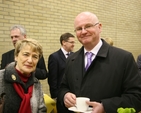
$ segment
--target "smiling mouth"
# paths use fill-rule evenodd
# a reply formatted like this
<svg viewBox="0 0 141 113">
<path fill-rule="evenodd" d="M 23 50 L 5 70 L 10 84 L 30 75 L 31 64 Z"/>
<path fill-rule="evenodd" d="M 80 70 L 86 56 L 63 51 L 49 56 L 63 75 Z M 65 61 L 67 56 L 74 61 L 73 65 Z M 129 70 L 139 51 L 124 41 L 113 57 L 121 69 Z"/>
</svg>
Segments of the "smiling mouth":
<svg viewBox="0 0 141 113">
<path fill-rule="evenodd" d="M 86 38 L 90 37 L 90 35 L 84 35 L 80 38 Z"/>
<path fill-rule="evenodd" d="M 88 36 L 84 36 L 86 37 L 82 37 L 82 39 L 88 39 Z"/>
<path fill-rule="evenodd" d="M 25 65 L 26 67 L 31 68 L 34 66 Z"/>
</svg>

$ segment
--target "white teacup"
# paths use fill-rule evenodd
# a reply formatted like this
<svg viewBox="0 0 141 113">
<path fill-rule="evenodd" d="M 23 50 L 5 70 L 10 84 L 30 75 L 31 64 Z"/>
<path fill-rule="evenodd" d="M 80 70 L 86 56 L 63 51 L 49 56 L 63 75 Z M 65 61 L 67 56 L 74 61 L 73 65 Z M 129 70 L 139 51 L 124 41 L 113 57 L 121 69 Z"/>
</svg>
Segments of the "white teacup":
<svg viewBox="0 0 141 113">
<path fill-rule="evenodd" d="M 89 106 L 86 102 L 86 101 L 90 101 L 90 99 L 86 97 L 77 97 L 76 100 L 76 106 L 77 110 L 82 111 L 82 112 L 87 111 Z"/>
</svg>

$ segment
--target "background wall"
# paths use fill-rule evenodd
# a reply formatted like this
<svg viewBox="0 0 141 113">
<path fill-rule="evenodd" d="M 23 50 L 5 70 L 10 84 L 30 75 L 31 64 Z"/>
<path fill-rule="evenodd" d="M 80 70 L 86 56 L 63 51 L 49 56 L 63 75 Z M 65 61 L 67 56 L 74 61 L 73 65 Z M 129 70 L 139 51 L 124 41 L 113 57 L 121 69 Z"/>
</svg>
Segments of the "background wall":
<svg viewBox="0 0 141 113">
<path fill-rule="evenodd" d="M 136 60 L 137 57 L 141 52 L 141 0 L 85 0 L 0 0 L 0 61 L 1 59 L 1 54 L 13 48 L 10 37 L 9 32 L 10 27 L 15 24 L 21 24 L 26 28 L 27 32 L 27 37 L 34 38 L 38 40 L 42 43 L 44 52 L 44 57 L 47 64 L 49 54 L 59 49 L 60 45 L 59 38 L 62 33 L 69 32 L 75 35 L 74 31 L 73 24 L 74 19 L 77 14 L 83 11 L 89 11 L 95 13 L 99 17 L 100 21 L 103 25 L 101 36 L 105 38 L 108 37 L 112 38 L 114 42 L 114 46 L 116 46 L 132 52 Z M 44 92 L 49 94 L 47 80 L 43 80 L 41 81 L 43 88 Z M 82 46 L 78 41 L 75 46 L 74 51 L 78 50 Z"/>
</svg>

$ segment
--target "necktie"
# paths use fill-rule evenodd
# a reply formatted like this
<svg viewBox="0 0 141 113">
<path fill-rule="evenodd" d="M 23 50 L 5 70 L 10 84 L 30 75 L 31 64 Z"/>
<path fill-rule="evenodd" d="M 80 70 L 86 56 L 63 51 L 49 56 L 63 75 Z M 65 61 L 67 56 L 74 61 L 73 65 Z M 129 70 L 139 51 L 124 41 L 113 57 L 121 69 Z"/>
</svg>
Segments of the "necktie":
<svg viewBox="0 0 141 113">
<path fill-rule="evenodd" d="M 92 59 L 93 53 L 91 52 L 86 52 L 87 58 L 87 64 L 85 68 L 87 70 L 90 65 L 92 61 Z"/>
<path fill-rule="evenodd" d="M 65 54 L 67 55 L 67 57 L 71 54 L 69 53 Z"/>
</svg>

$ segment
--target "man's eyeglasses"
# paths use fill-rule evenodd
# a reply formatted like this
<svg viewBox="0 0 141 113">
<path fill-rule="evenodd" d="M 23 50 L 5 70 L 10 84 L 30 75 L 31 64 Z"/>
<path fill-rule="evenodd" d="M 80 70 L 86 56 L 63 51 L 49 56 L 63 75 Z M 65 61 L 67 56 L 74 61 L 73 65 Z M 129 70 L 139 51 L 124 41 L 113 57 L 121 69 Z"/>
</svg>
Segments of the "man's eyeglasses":
<svg viewBox="0 0 141 113">
<path fill-rule="evenodd" d="M 78 33 L 82 32 L 83 29 L 87 31 L 88 30 L 89 30 L 93 27 L 99 24 L 100 23 L 95 23 L 97 24 L 87 24 L 83 27 L 79 27 L 74 30 L 74 31 Z"/>
<path fill-rule="evenodd" d="M 75 42 L 73 41 L 65 41 L 72 44 L 75 44 Z"/>
</svg>

